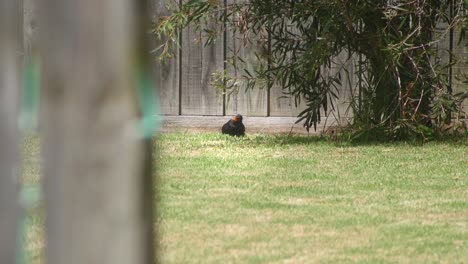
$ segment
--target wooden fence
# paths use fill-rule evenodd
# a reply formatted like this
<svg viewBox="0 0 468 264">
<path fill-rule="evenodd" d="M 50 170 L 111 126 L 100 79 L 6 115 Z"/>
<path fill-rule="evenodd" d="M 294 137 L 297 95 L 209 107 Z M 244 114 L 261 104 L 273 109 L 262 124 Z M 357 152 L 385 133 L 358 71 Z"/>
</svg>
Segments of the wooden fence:
<svg viewBox="0 0 468 264">
<path fill-rule="evenodd" d="M 303 107 L 303 103 L 296 107 L 293 99 L 284 95 L 280 86 L 276 86 L 269 90 L 264 87 L 260 87 L 244 92 L 243 87 L 227 96 L 209 84 L 213 72 L 226 70 L 232 74 L 237 75 L 225 62 L 233 49 L 239 48 L 240 42 L 233 32 L 225 32 L 219 36 L 215 45 L 205 47 L 203 42 L 193 40 L 200 38 L 200 33 L 189 27 L 181 33 L 180 50 L 176 51 L 176 57 L 165 63 L 156 63 L 154 72 L 160 96 L 163 114 L 173 116 L 221 116 L 239 113 L 247 116 L 270 117 L 286 117 L 297 116 Z M 355 61 L 351 61 L 345 63 L 346 71 L 351 74 L 350 82 L 343 82 L 337 102 L 337 110 L 332 117 L 340 119 L 350 115 L 347 102 L 350 97 L 351 89 L 356 93 L 359 86 L 357 77 L 353 77 L 355 70 Z M 452 50 L 466 61 L 468 57 L 468 51 L 466 47 L 457 44 L 459 32 L 455 31 L 445 37 L 442 41 L 437 44 L 442 55 L 442 59 L 448 62 L 449 58 L 447 50 Z M 453 91 L 468 91 L 468 87 L 455 77 L 466 70 L 465 66 L 455 66 L 447 70 L 452 83 Z M 153 6 L 155 16 L 168 14 L 164 5 L 166 0 L 154 0 Z M 254 64 L 256 59 L 252 49 L 244 50 L 240 51 L 247 60 Z M 335 59 L 340 62 L 345 62 L 347 54 L 343 54 Z M 440 24 L 440 31 L 444 31 L 446 25 Z M 330 71 L 337 71 L 337 68 L 331 68 Z"/>
</svg>

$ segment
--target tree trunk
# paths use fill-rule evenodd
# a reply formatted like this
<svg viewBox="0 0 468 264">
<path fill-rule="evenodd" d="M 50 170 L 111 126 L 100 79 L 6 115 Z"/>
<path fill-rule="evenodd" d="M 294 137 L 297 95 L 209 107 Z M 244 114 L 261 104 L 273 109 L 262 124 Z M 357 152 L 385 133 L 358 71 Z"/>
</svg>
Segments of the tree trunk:
<svg viewBox="0 0 468 264">
<path fill-rule="evenodd" d="M 45 204 L 46 208 L 46 234 L 47 238 L 46 259 L 49 264 L 99 263 L 126 264 L 153 263 L 152 198 L 150 143 L 139 135 L 135 125 L 139 113 L 137 105 L 135 68 L 139 49 L 137 28 L 141 1 L 120 0 L 42 0 L 39 5 L 40 50 L 42 59 L 42 117 L 41 131 L 43 143 Z"/>
<path fill-rule="evenodd" d="M 21 52 L 22 48 L 21 39 L 21 18 L 21 1 L 9 0 L 2 0 L 0 3 L 0 263 L 15 263 L 15 257 L 16 235 L 18 212 L 18 189 L 19 185 L 18 138 L 18 97 L 20 85 L 21 68 Z"/>
</svg>

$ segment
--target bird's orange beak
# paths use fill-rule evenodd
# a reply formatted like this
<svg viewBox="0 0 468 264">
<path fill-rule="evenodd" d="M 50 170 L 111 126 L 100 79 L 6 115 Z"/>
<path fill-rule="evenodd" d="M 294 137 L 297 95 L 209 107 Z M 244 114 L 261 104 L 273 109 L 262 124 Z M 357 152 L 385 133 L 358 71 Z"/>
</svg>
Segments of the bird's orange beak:
<svg viewBox="0 0 468 264">
<path fill-rule="evenodd" d="M 233 119 L 233 121 L 237 122 L 238 120 L 237 116 L 234 116 Z"/>
</svg>

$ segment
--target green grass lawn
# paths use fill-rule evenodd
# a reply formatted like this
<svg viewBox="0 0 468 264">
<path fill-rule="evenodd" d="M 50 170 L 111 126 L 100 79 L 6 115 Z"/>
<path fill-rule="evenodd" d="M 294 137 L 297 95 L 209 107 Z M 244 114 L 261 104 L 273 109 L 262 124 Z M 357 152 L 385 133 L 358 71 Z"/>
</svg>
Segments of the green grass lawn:
<svg viewBox="0 0 468 264">
<path fill-rule="evenodd" d="M 242 140 L 215 134 L 168 134 L 160 137 L 160 210 L 161 257 L 164 263 L 224 263 L 229 262 L 252 263 L 348 263 L 352 262 L 377 263 L 468 263 L 468 143 L 431 143 L 420 146 L 401 143 L 353 146 L 341 146 L 314 138 L 261 136 L 250 135 Z"/>
<path fill-rule="evenodd" d="M 434 142 L 421 145 L 401 143 L 356 145 L 331 143 L 317 138 L 251 135 L 238 139 L 216 134 L 166 134 L 158 137 L 155 154 L 159 178 L 158 226 L 160 237 L 160 256 L 163 263 L 350 263 L 468 263 L 468 142 Z M 28 231 L 29 244 L 28 249 L 36 260 L 40 258 L 39 250 L 43 247 L 39 218 Z M 32 154 L 26 154 L 26 182 L 33 182 L 37 159 Z M 24 143 L 28 153 L 35 153 L 38 141 L 31 140 Z"/>
</svg>

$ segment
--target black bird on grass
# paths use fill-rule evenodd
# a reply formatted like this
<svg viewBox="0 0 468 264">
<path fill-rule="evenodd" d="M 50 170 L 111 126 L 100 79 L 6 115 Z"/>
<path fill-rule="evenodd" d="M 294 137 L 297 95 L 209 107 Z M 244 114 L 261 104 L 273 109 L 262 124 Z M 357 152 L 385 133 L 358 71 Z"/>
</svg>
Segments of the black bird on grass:
<svg viewBox="0 0 468 264">
<path fill-rule="evenodd" d="M 222 128 L 222 132 L 223 134 L 227 134 L 233 136 L 244 136 L 245 134 L 245 127 L 243 123 L 242 122 L 243 117 L 239 114 L 237 114 L 225 124 L 224 124 Z"/>
</svg>

